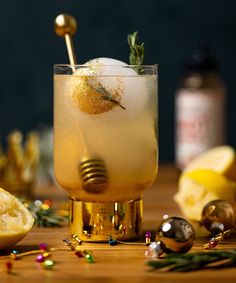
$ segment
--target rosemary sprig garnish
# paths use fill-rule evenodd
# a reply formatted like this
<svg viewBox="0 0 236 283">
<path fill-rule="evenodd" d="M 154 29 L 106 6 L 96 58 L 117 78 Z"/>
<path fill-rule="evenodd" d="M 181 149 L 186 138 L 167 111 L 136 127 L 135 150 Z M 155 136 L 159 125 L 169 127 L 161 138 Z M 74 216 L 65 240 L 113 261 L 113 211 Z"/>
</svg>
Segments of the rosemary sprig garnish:
<svg viewBox="0 0 236 283">
<path fill-rule="evenodd" d="M 136 69 L 138 73 L 138 74 L 142 74 L 143 72 L 142 68 L 139 66 L 143 65 L 144 59 L 144 43 L 138 44 L 137 42 L 138 36 L 138 32 L 136 31 L 131 34 L 129 34 L 127 40 L 128 40 L 128 44 L 130 49 L 130 53 L 129 60 L 130 65 L 135 65 L 137 66 Z"/>
<path fill-rule="evenodd" d="M 101 98 L 104 100 L 106 100 L 118 105 L 119 106 L 124 110 L 126 110 L 126 108 L 122 105 L 121 105 L 119 101 L 115 99 L 111 93 L 106 90 L 103 86 L 98 86 L 100 87 L 96 88 L 96 91 L 102 94 Z"/>
<path fill-rule="evenodd" d="M 99 83 L 98 82 L 96 86 L 95 86 L 91 84 L 88 83 L 90 82 L 87 82 L 90 87 L 100 94 L 101 94 L 101 99 L 108 101 L 114 104 L 119 106 L 120 107 L 124 110 L 126 110 L 126 108 L 122 105 L 121 104 L 112 94 L 108 91 Z"/>
<path fill-rule="evenodd" d="M 193 253 L 185 254 L 171 254 L 167 255 L 165 259 L 152 260 L 148 261 L 147 265 L 151 267 L 155 270 L 157 269 L 162 271 L 175 272 L 185 272 L 203 269 L 215 269 L 231 267 L 236 267 L 236 250 L 230 251 L 222 251 L 218 250 L 220 251 L 202 252 Z"/>
</svg>

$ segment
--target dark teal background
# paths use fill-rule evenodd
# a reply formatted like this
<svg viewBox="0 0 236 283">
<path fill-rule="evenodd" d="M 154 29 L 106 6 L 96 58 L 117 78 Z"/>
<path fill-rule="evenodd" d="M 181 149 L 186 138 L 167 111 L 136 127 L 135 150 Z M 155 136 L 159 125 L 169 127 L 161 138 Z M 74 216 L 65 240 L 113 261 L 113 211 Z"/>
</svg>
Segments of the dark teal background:
<svg viewBox="0 0 236 283">
<path fill-rule="evenodd" d="M 204 38 L 208 40 L 212 48 L 213 54 L 219 59 L 220 63 L 222 76 L 226 84 L 228 92 L 227 121 L 227 142 L 236 147 L 236 131 L 235 127 L 236 119 L 236 98 L 235 94 L 236 80 L 236 2 L 228 0 L 223 1 L 203 0 L 165 0 L 161 1 L 155 0 L 140 1 L 136 0 L 102 0 L 98 1 L 86 0 L 9 0 L 1 1 L 0 14 L 0 131 L 3 140 L 10 129 L 19 128 L 25 132 L 42 124 L 52 125 L 53 101 L 53 88 L 52 84 L 53 64 L 58 63 L 67 63 L 68 61 L 64 40 L 54 35 L 53 26 L 54 17 L 63 12 L 73 14 L 78 22 L 78 32 L 74 41 L 79 63 L 83 63 L 92 58 L 99 57 L 111 57 L 128 62 L 129 51 L 126 40 L 128 34 L 138 29 L 141 40 L 145 42 L 146 54 L 145 64 L 159 63 L 159 116 L 160 156 L 161 160 L 172 160 L 174 155 L 174 94 L 182 73 L 182 62 L 191 53 L 196 41 L 200 38 Z"/>
</svg>

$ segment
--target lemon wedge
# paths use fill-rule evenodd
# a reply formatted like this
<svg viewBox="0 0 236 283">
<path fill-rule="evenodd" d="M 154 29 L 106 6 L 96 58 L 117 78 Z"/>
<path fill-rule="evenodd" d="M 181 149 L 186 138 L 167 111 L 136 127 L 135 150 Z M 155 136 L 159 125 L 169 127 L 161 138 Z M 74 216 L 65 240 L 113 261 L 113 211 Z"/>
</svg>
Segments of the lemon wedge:
<svg viewBox="0 0 236 283">
<path fill-rule="evenodd" d="M 21 202 L 8 192 L 0 188 L 0 249 L 5 249 L 9 248 L 13 246 L 21 240 L 22 240 L 25 235 L 30 231 L 33 225 L 34 220 L 31 214 L 25 206 Z"/>
<path fill-rule="evenodd" d="M 190 172 L 196 169 L 210 169 L 225 176 L 226 177 L 234 181 L 236 181 L 236 155 L 235 151 L 232 147 L 225 145 L 224 146 L 220 146 L 212 148 L 201 154 L 188 164 L 184 170 L 184 172 Z"/>
<path fill-rule="evenodd" d="M 228 179 L 224 176 L 212 170 L 206 169 L 198 169 L 191 172 L 186 172 L 181 175 L 179 182 L 179 188 L 178 192 L 174 197 L 174 199 L 178 204 L 184 216 L 189 219 L 199 221 L 201 220 L 201 215 L 203 207 L 209 202 L 216 199 L 222 199 L 228 201 L 232 203 L 235 201 L 236 183 Z"/>
</svg>

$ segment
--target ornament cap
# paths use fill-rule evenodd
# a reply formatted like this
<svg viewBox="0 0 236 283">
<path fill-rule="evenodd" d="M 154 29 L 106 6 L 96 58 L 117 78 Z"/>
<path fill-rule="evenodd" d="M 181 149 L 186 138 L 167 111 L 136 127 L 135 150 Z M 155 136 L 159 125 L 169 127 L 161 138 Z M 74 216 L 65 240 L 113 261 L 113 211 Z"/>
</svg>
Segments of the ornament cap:
<svg viewBox="0 0 236 283">
<path fill-rule="evenodd" d="M 150 244 L 148 249 L 146 253 L 146 256 L 150 256 L 151 254 L 151 257 L 158 257 L 162 254 L 164 253 L 165 247 L 163 243 L 164 242 L 159 241 L 155 241 Z"/>
</svg>

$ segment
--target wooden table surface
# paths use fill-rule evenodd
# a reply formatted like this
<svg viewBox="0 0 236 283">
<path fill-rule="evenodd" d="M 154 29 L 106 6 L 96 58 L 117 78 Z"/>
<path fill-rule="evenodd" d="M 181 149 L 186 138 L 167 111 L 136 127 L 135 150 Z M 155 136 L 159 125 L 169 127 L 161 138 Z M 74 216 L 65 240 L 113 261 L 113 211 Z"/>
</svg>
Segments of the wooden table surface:
<svg viewBox="0 0 236 283">
<path fill-rule="evenodd" d="M 154 271 L 150 272 L 150 268 L 146 264 L 147 260 L 144 255 L 147 248 L 144 246 L 130 246 L 124 245 L 110 246 L 107 244 L 95 244 L 83 243 L 83 249 L 92 250 L 96 262 L 92 264 L 86 262 L 85 258 L 78 258 L 63 244 L 62 239 L 69 235 L 67 227 L 59 228 L 35 228 L 15 247 L 21 251 L 31 250 L 37 248 L 38 244 L 45 243 L 50 247 L 55 247 L 61 249 L 53 252 L 52 258 L 55 262 L 54 268 L 49 270 L 42 269 L 35 261 L 35 255 L 24 257 L 24 258 L 13 262 L 13 270 L 11 274 L 4 272 L 4 260 L 0 258 L 0 283 L 10 282 L 8 283 L 39 282 L 105 282 L 143 282 L 147 283 L 154 282 L 172 283 L 177 282 L 200 282 L 221 282 L 225 279 L 233 282 L 236 278 L 236 268 L 232 268 L 220 270 L 211 270 L 197 271 L 185 273 L 166 273 Z M 156 182 L 150 189 L 145 192 L 144 201 L 144 231 L 149 230 L 155 230 L 162 218 L 163 214 L 167 214 L 171 216 L 182 216 L 176 204 L 173 200 L 173 196 L 177 189 L 177 183 L 179 174 L 173 166 L 161 164 Z M 66 196 L 64 192 L 57 188 L 50 188 L 35 192 L 42 199 L 50 198 L 56 201 L 66 200 Z M 198 250 L 202 250 L 202 245 L 207 239 L 197 230 L 197 239 L 192 251 Z M 235 237 L 231 237 L 226 243 L 220 245 L 220 249 L 229 249 L 236 248 L 236 241 Z"/>
</svg>

